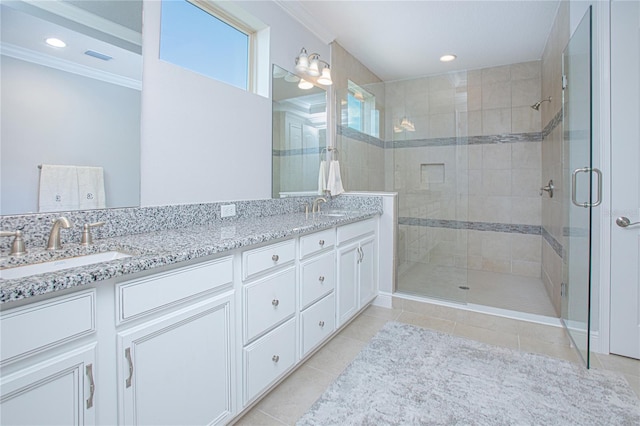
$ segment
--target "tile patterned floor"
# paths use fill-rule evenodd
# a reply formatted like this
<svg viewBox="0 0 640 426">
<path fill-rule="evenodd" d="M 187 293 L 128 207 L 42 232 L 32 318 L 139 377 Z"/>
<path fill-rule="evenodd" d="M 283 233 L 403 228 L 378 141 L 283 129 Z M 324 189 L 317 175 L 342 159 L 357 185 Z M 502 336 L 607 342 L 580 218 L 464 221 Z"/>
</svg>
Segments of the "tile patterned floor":
<svg viewBox="0 0 640 426">
<path fill-rule="evenodd" d="M 525 351 L 539 353 L 577 363 L 582 363 L 571 347 L 563 330 L 559 328 L 436 305 L 394 298 L 394 309 L 388 309 L 372 306 L 368 308 L 334 338 L 309 359 L 296 371 L 262 399 L 258 404 L 237 421 L 236 425 L 271 425 L 275 426 L 292 425 L 310 408 L 313 403 L 343 370 L 366 344 L 387 321 L 394 320 L 440 331 L 494 345 Z M 593 366 L 622 373 L 640 398 L 640 362 L 622 357 L 596 354 L 593 358 Z"/>
<path fill-rule="evenodd" d="M 522 312 L 554 317 L 558 316 L 551 302 L 541 279 L 494 272 L 433 265 L 421 263 L 415 263 L 399 274 L 398 280 L 398 292 L 465 303 L 488 306 Z M 463 290 L 460 286 L 468 288 Z"/>
</svg>

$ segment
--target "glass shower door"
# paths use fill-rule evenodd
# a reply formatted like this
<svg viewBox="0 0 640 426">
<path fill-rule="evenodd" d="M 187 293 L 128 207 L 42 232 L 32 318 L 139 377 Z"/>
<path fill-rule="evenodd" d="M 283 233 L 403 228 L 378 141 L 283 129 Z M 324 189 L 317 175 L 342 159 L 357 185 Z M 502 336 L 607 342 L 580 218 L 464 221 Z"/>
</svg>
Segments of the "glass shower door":
<svg viewBox="0 0 640 426">
<path fill-rule="evenodd" d="M 592 167 L 591 108 L 591 9 L 589 9 L 571 38 L 563 54 L 563 189 L 565 189 L 562 203 L 563 209 L 563 278 L 561 319 L 577 350 L 588 368 L 589 360 L 591 266 L 591 209 L 600 203 L 601 173 Z"/>
<path fill-rule="evenodd" d="M 386 83 L 386 113 L 392 117 L 386 138 L 391 141 L 390 160 L 387 164 L 392 165 L 394 191 L 398 192 L 399 207 L 398 214 L 397 291 L 406 294 L 461 304 L 466 303 L 469 292 L 468 279 L 468 153 L 466 121 L 459 118 L 466 110 L 467 76 L 464 72 Z"/>
</svg>

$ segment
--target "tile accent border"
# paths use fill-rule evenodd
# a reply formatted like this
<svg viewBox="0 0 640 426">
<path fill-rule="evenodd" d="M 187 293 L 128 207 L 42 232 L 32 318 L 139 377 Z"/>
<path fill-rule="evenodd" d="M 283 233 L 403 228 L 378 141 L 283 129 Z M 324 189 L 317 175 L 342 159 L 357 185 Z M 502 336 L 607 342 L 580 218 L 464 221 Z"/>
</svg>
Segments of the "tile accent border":
<svg viewBox="0 0 640 426">
<path fill-rule="evenodd" d="M 309 155 L 320 155 L 323 149 L 327 148 L 323 146 L 323 147 L 302 148 L 292 149 L 286 149 L 282 150 L 272 149 L 272 155 L 278 157 L 292 156 Z"/>
<path fill-rule="evenodd" d="M 351 139 L 370 144 L 377 147 L 387 149 L 443 146 L 466 145 L 494 144 L 528 142 L 540 142 L 544 139 L 542 132 L 517 133 L 477 136 L 468 136 L 437 138 L 413 139 L 394 141 L 385 141 L 344 126 L 337 125 L 337 134 Z"/>
<path fill-rule="evenodd" d="M 555 115 L 550 122 L 546 125 L 542 131 L 542 139 L 545 139 L 556 127 L 562 123 L 563 114 L 561 108 Z"/>
<path fill-rule="evenodd" d="M 526 234 L 531 235 L 541 235 L 541 227 L 536 225 L 512 224 L 484 222 L 464 221 L 454 220 L 432 219 L 405 217 L 399 217 L 398 222 L 399 225 L 419 226 L 469 230 L 486 231 L 508 233 Z"/>
<path fill-rule="evenodd" d="M 541 234 L 544 239 L 552 248 L 555 252 L 561 259 L 564 258 L 564 250 L 562 245 L 543 227 L 541 227 Z"/>
<path fill-rule="evenodd" d="M 542 142 L 542 132 L 531 132 L 529 133 L 518 133 L 477 136 L 452 137 L 444 138 L 413 139 L 401 141 L 385 141 L 385 149 L 402 148 L 429 147 L 460 145 L 501 144 L 508 143 L 531 142 Z"/>
</svg>

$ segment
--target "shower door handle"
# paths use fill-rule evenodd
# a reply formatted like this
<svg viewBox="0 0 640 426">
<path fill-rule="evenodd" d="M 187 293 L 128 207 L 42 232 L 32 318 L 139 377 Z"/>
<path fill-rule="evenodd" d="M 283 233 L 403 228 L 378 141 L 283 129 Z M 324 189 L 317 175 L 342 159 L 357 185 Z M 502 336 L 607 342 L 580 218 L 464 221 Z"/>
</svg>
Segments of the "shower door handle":
<svg viewBox="0 0 640 426">
<path fill-rule="evenodd" d="M 596 168 L 586 167 L 575 169 L 572 173 L 571 185 L 572 203 L 579 207 L 587 208 L 591 207 L 595 207 L 601 204 L 602 198 L 602 172 Z M 597 198 L 595 202 L 591 203 L 588 202 L 580 203 L 577 200 L 577 173 L 590 173 L 595 172 L 598 178 Z"/>
</svg>

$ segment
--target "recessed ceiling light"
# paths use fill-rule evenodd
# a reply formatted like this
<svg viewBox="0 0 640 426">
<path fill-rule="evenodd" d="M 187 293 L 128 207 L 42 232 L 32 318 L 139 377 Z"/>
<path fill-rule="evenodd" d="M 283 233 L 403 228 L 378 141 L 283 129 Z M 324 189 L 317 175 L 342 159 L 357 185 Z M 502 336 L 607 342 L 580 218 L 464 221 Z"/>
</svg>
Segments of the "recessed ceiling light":
<svg viewBox="0 0 640 426">
<path fill-rule="evenodd" d="M 63 41 L 57 38 L 47 38 L 45 41 L 47 44 L 53 47 L 61 48 L 66 47 L 66 43 Z"/>
<path fill-rule="evenodd" d="M 445 62 L 449 62 L 454 60 L 458 57 L 455 55 L 451 54 L 447 54 L 440 57 L 440 61 Z"/>
</svg>

